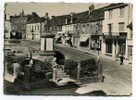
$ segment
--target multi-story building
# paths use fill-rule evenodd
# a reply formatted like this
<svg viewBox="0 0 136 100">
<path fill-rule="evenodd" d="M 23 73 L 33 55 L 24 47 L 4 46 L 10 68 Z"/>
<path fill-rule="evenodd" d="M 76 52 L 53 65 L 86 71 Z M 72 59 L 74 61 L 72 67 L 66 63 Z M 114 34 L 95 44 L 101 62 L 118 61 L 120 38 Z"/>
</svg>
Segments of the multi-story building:
<svg viewBox="0 0 136 100">
<path fill-rule="evenodd" d="M 69 24 L 69 18 L 68 20 L 69 16 L 70 15 L 63 15 L 59 16 L 52 16 L 51 23 L 51 28 L 53 33 L 58 34 L 66 34 L 64 33 L 68 32 L 69 29 L 67 25 Z"/>
<path fill-rule="evenodd" d="M 45 16 L 40 18 L 41 28 L 41 34 L 44 35 L 52 32 L 50 28 L 51 24 L 51 21 L 48 15 L 48 13 L 45 13 Z"/>
<path fill-rule="evenodd" d="M 28 23 L 26 26 L 26 39 L 31 40 L 40 40 L 41 28 L 40 30 L 41 25 L 40 21 L 35 21 Z"/>
<path fill-rule="evenodd" d="M 10 16 L 11 28 L 11 38 L 15 36 L 13 35 L 17 35 L 15 37 L 19 39 L 25 39 L 26 35 L 25 37 L 26 27 L 27 19 L 28 17 L 24 15 L 24 11 L 22 9 L 22 13 L 21 11 L 20 15 Z M 12 33 L 13 33 L 13 34 L 12 35 Z"/>
<path fill-rule="evenodd" d="M 26 25 L 26 39 L 30 40 L 34 40 L 39 41 L 41 36 L 42 35 L 43 35 L 49 32 L 48 14 L 46 13 L 47 14 L 43 17 L 35 16 L 29 16 L 29 19 Z"/>
<path fill-rule="evenodd" d="M 132 26 L 133 22 L 132 24 L 133 20 L 133 5 L 131 4 L 128 5 L 128 11 L 129 9 L 128 14 L 128 19 L 127 32 L 126 46 L 126 51 L 125 55 L 126 59 L 128 59 L 130 62 L 131 64 L 132 60 L 132 55 L 133 41 L 133 24 Z"/>
<path fill-rule="evenodd" d="M 88 11 L 83 12 L 79 13 L 75 16 L 77 16 L 77 31 L 79 32 L 80 36 L 80 46 L 85 46 L 89 49 L 95 49 L 96 47 L 96 43 L 97 45 L 99 41 L 100 43 L 100 38 L 102 35 L 102 26 L 104 18 L 104 6 L 103 8 L 95 9 L 94 10 L 94 5 L 92 9 L 92 6 L 90 6 Z M 100 46 L 101 49 L 101 44 L 99 44 Z"/>
<path fill-rule="evenodd" d="M 75 47 L 84 46 L 90 49 L 93 48 L 95 48 L 94 43 L 95 45 L 98 40 L 99 42 L 99 39 L 102 34 L 102 22 L 104 18 L 104 8 L 94 9 L 94 5 L 90 6 L 88 11 L 86 11 L 78 13 L 71 13 L 68 15 L 57 16 L 53 16 L 52 21 L 53 25 L 52 23 L 52 29 L 56 29 L 56 30 L 56 33 L 61 33 L 66 35 L 69 34 L 72 36 L 72 43 Z M 57 29 L 61 29 L 59 30 L 57 30 Z"/>
<path fill-rule="evenodd" d="M 9 39 L 10 37 L 11 28 L 10 19 L 9 15 L 7 15 L 5 14 L 4 29 L 4 37 L 5 39 Z"/>
<path fill-rule="evenodd" d="M 129 15 L 130 11 L 131 13 L 132 11 L 129 6 L 130 6 L 130 4 L 118 3 L 116 4 L 110 4 L 109 6 L 105 7 L 104 15 L 103 28 L 103 33 L 104 33 L 102 45 L 102 54 L 106 54 L 110 55 L 114 58 L 118 57 L 121 54 L 125 55 L 127 50 L 126 49 L 126 45 L 129 45 L 125 43 L 127 42 L 126 41 L 129 36 L 129 34 L 132 34 L 132 32 L 128 32 L 128 28 L 126 27 L 130 24 L 129 20 L 132 19 L 132 16 Z"/>
</svg>

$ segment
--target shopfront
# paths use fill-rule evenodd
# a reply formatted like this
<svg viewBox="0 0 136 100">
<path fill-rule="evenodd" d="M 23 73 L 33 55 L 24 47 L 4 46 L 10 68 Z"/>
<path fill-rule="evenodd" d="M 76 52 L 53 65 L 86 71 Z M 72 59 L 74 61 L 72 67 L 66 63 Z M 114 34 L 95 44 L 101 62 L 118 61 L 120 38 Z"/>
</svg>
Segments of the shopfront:
<svg viewBox="0 0 136 100">
<path fill-rule="evenodd" d="M 84 34 L 80 36 L 80 46 L 83 47 L 88 47 L 89 45 L 89 37 L 91 36 Z"/>
</svg>

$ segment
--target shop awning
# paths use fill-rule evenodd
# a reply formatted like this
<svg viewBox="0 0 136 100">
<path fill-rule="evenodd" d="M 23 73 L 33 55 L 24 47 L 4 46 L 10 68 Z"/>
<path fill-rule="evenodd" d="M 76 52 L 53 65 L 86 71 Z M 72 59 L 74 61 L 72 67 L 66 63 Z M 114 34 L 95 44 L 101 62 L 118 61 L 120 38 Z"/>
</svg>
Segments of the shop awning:
<svg viewBox="0 0 136 100">
<path fill-rule="evenodd" d="M 80 42 L 86 42 L 87 41 L 89 37 L 85 36 L 86 37 L 81 36 L 80 38 Z"/>
</svg>

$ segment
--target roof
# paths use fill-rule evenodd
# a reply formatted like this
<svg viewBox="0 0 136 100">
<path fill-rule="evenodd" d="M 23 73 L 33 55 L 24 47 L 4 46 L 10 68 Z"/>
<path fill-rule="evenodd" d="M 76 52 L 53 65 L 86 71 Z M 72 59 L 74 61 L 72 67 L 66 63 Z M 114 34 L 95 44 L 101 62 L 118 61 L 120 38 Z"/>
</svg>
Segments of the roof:
<svg viewBox="0 0 136 100">
<path fill-rule="evenodd" d="M 104 10 L 109 10 L 118 8 L 127 6 L 129 4 L 125 3 L 113 3 L 109 5 L 104 8 Z"/>
<path fill-rule="evenodd" d="M 78 23 L 82 23 L 96 21 L 105 19 L 104 18 L 104 6 L 103 8 L 95 9 L 93 11 L 89 16 L 89 11 L 86 11 L 74 14 L 73 17 L 73 24 Z M 70 23 L 71 17 L 70 15 L 63 15 L 61 16 L 55 16 L 52 20 L 52 25 L 65 25 L 66 23 L 65 24 L 66 21 L 66 17 L 67 19 L 67 24 L 72 24 Z"/>
<path fill-rule="evenodd" d="M 39 16 L 35 14 L 30 14 L 32 15 L 28 15 L 22 16 L 20 15 L 16 16 L 10 16 L 10 19 L 16 19 L 23 17 L 24 18 L 28 18 L 26 20 L 26 24 L 38 23 L 42 22 L 46 20 L 47 19 L 43 17 L 39 17 Z M 14 21 L 15 20 L 13 20 L 13 21 Z"/>
<path fill-rule="evenodd" d="M 61 16 L 54 16 L 51 20 L 51 24 L 54 25 L 58 25 L 56 26 L 67 24 L 65 22 L 67 17 L 68 21 L 69 24 L 70 20 L 70 15 L 63 15 Z"/>
<path fill-rule="evenodd" d="M 89 11 L 86 11 L 79 13 L 76 14 L 76 23 L 80 23 L 78 22 L 82 23 L 87 22 L 91 22 L 100 20 L 104 19 L 104 7 L 102 8 L 96 9 L 95 8 L 89 16 Z"/>
<path fill-rule="evenodd" d="M 46 20 L 44 17 L 35 17 L 31 15 L 28 15 L 28 17 L 27 24 L 38 23 L 42 22 Z"/>
</svg>

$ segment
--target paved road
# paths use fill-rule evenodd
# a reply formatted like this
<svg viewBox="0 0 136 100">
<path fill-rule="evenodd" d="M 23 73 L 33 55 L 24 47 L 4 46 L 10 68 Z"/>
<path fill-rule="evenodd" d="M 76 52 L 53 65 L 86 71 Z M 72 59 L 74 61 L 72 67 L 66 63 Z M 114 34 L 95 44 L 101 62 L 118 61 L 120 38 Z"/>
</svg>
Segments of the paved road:
<svg viewBox="0 0 136 100">
<path fill-rule="evenodd" d="M 103 65 L 104 71 L 105 81 L 105 85 L 103 85 L 104 87 L 102 88 L 110 88 L 110 90 L 109 91 L 114 93 L 110 95 L 112 95 L 116 94 L 123 95 L 124 92 L 124 95 L 127 95 L 131 93 L 132 78 L 131 74 L 132 72 L 131 65 L 119 65 L 119 62 L 103 57 Z M 81 55 L 84 53 L 80 51 L 75 49 L 70 48 L 70 47 L 59 46 L 55 48 L 57 48 L 57 50 L 59 50 L 64 53 L 64 54 L 69 56 L 69 55 L 73 57 L 76 56 L 83 58 L 85 56 Z M 87 57 L 91 57 L 94 55 L 90 54 L 83 54 Z M 108 86 L 110 87 L 105 87 Z M 113 91 L 112 89 L 113 87 Z"/>
<path fill-rule="evenodd" d="M 67 60 L 68 59 L 73 59 L 77 61 L 83 60 L 91 58 L 95 58 L 97 57 L 92 54 L 90 54 L 83 52 L 82 52 L 79 50 L 73 49 L 68 47 L 64 47 L 56 45 L 55 46 L 55 50 L 57 50 L 64 54 Z"/>
<path fill-rule="evenodd" d="M 115 60 L 108 59 L 104 57 L 103 58 L 103 64 L 105 79 L 105 81 L 102 88 L 108 88 L 108 89 L 112 96 L 112 92 L 114 94 L 118 94 L 123 95 L 124 92 L 124 95 L 127 95 L 131 93 L 132 77 L 131 75 L 132 71 L 131 66 L 123 65 L 121 65 L 120 67 L 119 62 L 113 61 Z M 88 59 L 90 57 L 96 57 L 93 54 L 85 53 L 78 50 L 67 47 L 59 46 L 55 46 L 55 49 L 60 51 L 66 55 L 68 59 L 69 58 L 74 58 L 74 57 L 78 59 Z M 40 44 L 37 42 L 32 42 L 26 41 L 28 42 L 22 42 L 22 45 L 18 44 L 21 46 L 28 47 L 32 47 L 36 49 L 39 49 L 40 48 Z M 88 89 L 93 87 L 86 87 L 88 88 Z M 88 85 L 89 86 L 89 82 Z M 43 90 L 42 92 L 44 92 Z"/>
</svg>

